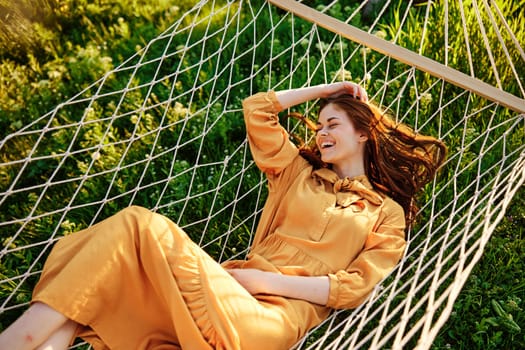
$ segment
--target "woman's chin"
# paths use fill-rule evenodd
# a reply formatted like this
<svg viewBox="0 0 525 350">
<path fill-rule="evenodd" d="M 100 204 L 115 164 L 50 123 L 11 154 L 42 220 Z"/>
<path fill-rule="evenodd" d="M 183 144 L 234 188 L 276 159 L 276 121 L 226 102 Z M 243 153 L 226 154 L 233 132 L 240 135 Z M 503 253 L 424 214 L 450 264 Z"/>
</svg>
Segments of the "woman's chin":
<svg viewBox="0 0 525 350">
<path fill-rule="evenodd" d="M 328 164 L 332 164 L 333 159 L 334 158 L 327 155 L 321 155 L 321 159 L 324 163 Z"/>
</svg>

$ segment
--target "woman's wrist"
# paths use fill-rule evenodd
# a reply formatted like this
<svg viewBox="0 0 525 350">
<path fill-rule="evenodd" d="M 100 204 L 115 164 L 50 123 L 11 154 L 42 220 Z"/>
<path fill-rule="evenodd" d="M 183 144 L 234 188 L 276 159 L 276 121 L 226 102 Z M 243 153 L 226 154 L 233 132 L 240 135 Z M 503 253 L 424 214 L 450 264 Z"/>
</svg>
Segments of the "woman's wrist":
<svg viewBox="0 0 525 350">
<path fill-rule="evenodd" d="M 328 96 L 325 91 L 326 87 L 326 84 L 312 86 L 294 89 L 276 91 L 276 95 L 279 102 L 283 109 L 286 109 L 293 106 L 298 105 L 307 101 L 312 100 L 323 97 Z"/>
</svg>

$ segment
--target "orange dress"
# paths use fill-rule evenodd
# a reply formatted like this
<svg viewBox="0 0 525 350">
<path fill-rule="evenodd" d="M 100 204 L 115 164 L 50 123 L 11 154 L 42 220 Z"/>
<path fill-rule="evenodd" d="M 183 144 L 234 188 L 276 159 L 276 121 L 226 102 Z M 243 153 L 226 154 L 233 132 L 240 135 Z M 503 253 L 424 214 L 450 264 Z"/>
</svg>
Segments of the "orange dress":
<svg viewBox="0 0 525 350">
<path fill-rule="evenodd" d="M 33 302 L 39 301 L 47 304 L 80 324 L 76 334 L 92 344 L 96 350 L 107 349 L 165 350 L 170 349 L 288 349 L 311 328 L 323 320 L 333 308 L 353 308 L 363 302 L 377 283 L 397 264 L 405 248 L 404 232 L 405 224 L 403 210 L 396 202 L 375 192 L 365 175 L 352 179 L 340 179 L 329 169 L 315 170 L 302 158 L 279 123 L 277 115 L 282 109 L 272 91 L 249 96 L 243 103 L 247 131 L 252 154 L 259 168 L 267 174 L 269 194 L 247 260 L 227 261 L 221 265 L 213 260 L 174 223 L 164 216 L 136 206 L 130 207 L 87 229 L 62 238 L 56 245 L 47 260 L 41 278 L 34 291 Z M 270 295 L 251 295 L 226 272 L 225 268 L 254 268 L 290 275 L 329 276 L 330 290 L 327 305 L 317 305 L 305 301 Z"/>
</svg>

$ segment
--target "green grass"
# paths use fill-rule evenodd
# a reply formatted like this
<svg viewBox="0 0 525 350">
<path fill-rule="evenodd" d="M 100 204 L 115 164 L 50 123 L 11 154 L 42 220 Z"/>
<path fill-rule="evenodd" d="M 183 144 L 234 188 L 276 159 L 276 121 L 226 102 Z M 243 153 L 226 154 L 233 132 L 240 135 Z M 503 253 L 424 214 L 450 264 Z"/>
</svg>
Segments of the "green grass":
<svg viewBox="0 0 525 350">
<path fill-rule="evenodd" d="M 525 281 L 523 274 L 525 267 L 525 188 L 521 188 L 515 197 L 502 221 L 497 228 L 487 245 L 483 256 L 472 272 L 454 306 L 454 311 L 434 343 L 432 349 L 521 349 L 525 348 Z M 503 308 L 501 310 L 493 303 L 497 303 Z"/>
</svg>

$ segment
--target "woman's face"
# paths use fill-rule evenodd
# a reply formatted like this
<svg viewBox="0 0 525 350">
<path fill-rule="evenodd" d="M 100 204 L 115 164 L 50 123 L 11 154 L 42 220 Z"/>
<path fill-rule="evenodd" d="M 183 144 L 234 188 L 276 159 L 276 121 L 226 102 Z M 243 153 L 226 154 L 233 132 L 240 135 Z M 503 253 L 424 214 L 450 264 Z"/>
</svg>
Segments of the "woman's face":
<svg viewBox="0 0 525 350">
<path fill-rule="evenodd" d="M 322 162 L 328 163 L 340 168 L 346 168 L 350 167 L 354 164 L 362 164 L 364 157 L 364 147 L 367 137 L 361 132 L 357 131 L 347 114 L 336 105 L 331 103 L 325 106 L 320 112 L 317 126 L 316 143 L 321 155 Z"/>
</svg>

